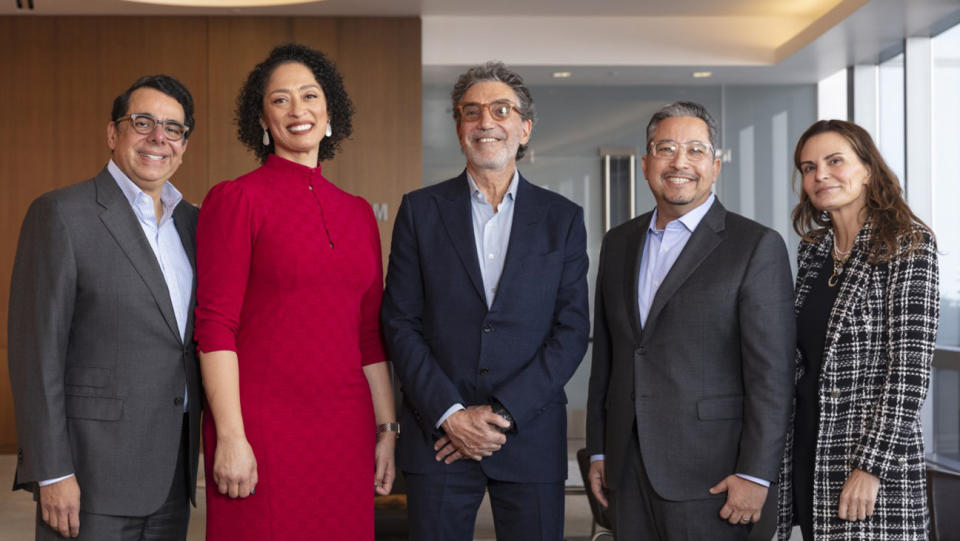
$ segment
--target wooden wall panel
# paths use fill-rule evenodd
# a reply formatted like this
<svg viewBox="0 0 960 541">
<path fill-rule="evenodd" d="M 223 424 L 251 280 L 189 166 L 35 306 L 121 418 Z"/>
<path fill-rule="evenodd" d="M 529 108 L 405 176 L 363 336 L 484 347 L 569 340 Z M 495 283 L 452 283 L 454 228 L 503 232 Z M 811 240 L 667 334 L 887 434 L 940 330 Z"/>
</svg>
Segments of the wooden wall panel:
<svg viewBox="0 0 960 541">
<path fill-rule="evenodd" d="M 16 237 L 19 231 L 19 205 L 12 200 L 12 167 L 13 159 L 11 147 L 15 135 L 16 125 L 4 123 L 0 128 L 0 453 L 15 452 L 15 431 L 12 398 L 8 376 L 7 351 L 7 312 L 9 289 L 9 280 L 15 247 Z M 6 108 L 10 115 L 18 108 L 13 101 L 13 93 L 14 77 L 7 75 L 14 73 L 13 69 L 15 54 L 1 54 L 0 62 L 0 103 L 14 105 Z M 17 51 L 14 47 L 13 24 L 11 18 L 0 18 L 0 51 Z"/>
<path fill-rule="evenodd" d="M 254 155 L 237 140 L 234 112 L 237 95 L 247 76 L 254 66 L 266 58 L 272 48 L 291 39 L 291 21 L 287 18 L 224 17 L 210 19 L 208 74 L 210 82 L 210 95 L 208 103 L 210 145 L 209 149 L 208 188 L 220 181 L 235 178 L 254 169 L 259 165 Z"/>
<path fill-rule="evenodd" d="M 189 89 L 195 103 L 196 132 L 190 136 L 182 165 L 171 180 L 189 202 L 198 204 L 207 190 L 207 138 L 204 133 L 207 117 L 207 18 L 199 17 L 100 17 L 95 36 L 99 43 L 98 49 L 100 90 L 97 100 L 97 107 L 105 108 L 107 120 L 113 100 L 140 76 L 163 73 L 175 76 Z M 102 143 L 104 151 L 108 153 L 104 139 Z M 102 161 L 106 161 L 110 156 L 106 153 Z"/>
<path fill-rule="evenodd" d="M 2 77 L 8 86 L 5 103 L 14 105 L 7 108 L 4 115 L 5 126 L 0 131 L 12 131 L 11 136 L 5 140 L 0 158 L 5 164 L 4 171 L 5 177 L 0 184 L 0 192 L 6 204 L 0 224 L 0 250 L 3 255 L 0 270 L 3 281 L 0 287 L 0 298 L 5 314 L 9 299 L 9 281 L 20 225 L 30 201 L 38 195 L 57 186 L 55 161 L 57 149 L 56 143 L 58 130 L 56 62 L 54 56 L 56 49 L 56 27 L 34 18 L 11 25 L 9 31 L 12 47 L 4 50 L 14 51 L 7 67 L 10 71 Z M 14 427 L 12 405 L 12 399 L 9 394 L 0 401 L 0 412 L 7 415 L 0 423 L 0 430 L 6 431 L 0 445 L 6 449 L 12 441 L 9 436 Z M 7 317 L 3 317 L 2 343 L 5 349 L 7 343 L 6 332 Z M 7 364 L 4 356 L 3 373 L 7 375 Z M 30 43 L 30 47 L 17 46 L 17 44 Z"/>
<path fill-rule="evenodd" d="M 90 176 L 104 166 L 109 155 L 105 143 L 110 107 L 99 99 L 99 81 L 97 32 L 98 22 L 96 18 L 75 18 L 57 17 L 54 22 L 56 38 L 55 43 L 55 63 L 51 68 L 56 74 L 56 114 L 59 119 L 55 142 L 57 150 L 56 159 L 52 160 L 55 168 L 54 179 L 59 186 L 71 184 Z"/>
<path fill-rule="evenodd" d="M 15 249 L 13 245 L 18 232 L 21 208 L 19 202 L 13 201 L 12 171 L 13 166 L 12 142 L 15 137 L 16 126 L 12 122 L 4 123 L 0 128 L 0 347 L 6 348 L 7 310 L 9 289 L 2 286 L 9 277 Z M 0 60 L 0 103 L 13 104 L 13 92 L 14 78 L 7 74 L 14 74 L 14 62 L 17 54 L 1 54 Z M 13 21 L 9 18 L 0 18 L 0 51 L 14 51 Z M 0 375 L 0 379 L 4 378 L 6 373 L 6 354 L 0 360 L 0 368 L 5 369 Z M 14 106 L 6 107 L 10 118 L 18 107 Z M 4 414 L 6 404 L 0 399 L 0 415 Z"/>
<path fill-rule="evenodd" d="M 388 220 L 379 222 L 383 257 L 386 266 L 395 214 L 403 194 L 422 185 L 421 179 L 412 182 L 411 173 L 422 171 L 421 146 L 421 115 L 420 20 L 414 18 L 392 19 L 345 19 L 341 21 L 339 36 L 339 67 L 356 107 L 353 137 L 344 143 L 342 153 L 335 160 L 338 164 L 339 185 L 348 191 L 363 196 L 371 203 L 388 205 Z"/>
<path fill-rule="evenodd" d="M 41 193 L 94 176 L 110 157 L 105 134 L 113 99 L 142 74 L 172 73 L 190 89 L 195 101 L 197 126 L 173 183 L 196 205 L 214 183 L 244 174 L 257 166 L 255 158 L 237 141 L 233 118 L 236 95 L 247 74 L 277 44 L 297 40 L 324 52 L 337 62 L 357 110 L 353 135 L 336 159 L 324 165 L 324 174 L 344 188 L 375 203 L 388 203 L 391 220 L 379 223 L 386 258 L 394 215 L 402 194 L 421 186 L 420 122 L 421 63 L 419 19 L 211 17 L 40 17 L 0 16 L 0 50 L 14 52 L 0 56 L 0 103 L 14 104 L 0 120 L 0 453 L 12 450 L 16 444 L 7 366 L 7 314 L 10 277 L 20 225 L 29 203 Z"/>
</svg>

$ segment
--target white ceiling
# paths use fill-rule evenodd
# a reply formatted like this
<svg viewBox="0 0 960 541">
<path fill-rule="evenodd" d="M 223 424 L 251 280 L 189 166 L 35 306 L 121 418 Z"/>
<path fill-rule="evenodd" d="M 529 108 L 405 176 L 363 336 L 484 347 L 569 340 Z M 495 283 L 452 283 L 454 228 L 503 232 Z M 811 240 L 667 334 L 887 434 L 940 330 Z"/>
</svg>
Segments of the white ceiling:
<svg viewBox="0 0 960 541">
<path fill-rule="evenodd" d="M 155 5 L 117 0 L 33 0 L 34 13 L 42 15 L 170 15 L 174 14 L 311 15 L 343 15 L 370 16 L 374 15 L 409 16 L 451 15 L 456 16 L 482 15 L 493 16 L 553 15 L 558 16 L 633 16 L 652 17 L 675 16 L 786 16 L 815 17 L 831 6 L 843 0 L 552 0 L 329 0 L 262 8 L 213 8 Z M 0 14 L 13 14 L 17 12 L 17 0 L 2 0 Z M 20 0 L 25 7 L 29 0 Z M 203 0 L 195 0 L 195 4 L 202 4 Z"/>
<path fill-rule="evenodd" d="M 519 68 L 530 82 L 571 85 L 620 84 L 765 84 L 811 83 L 849 65 L 874 61 L 899 45 L 905 37 L 928 35 L 946 20 L 960 22 L 960 0 L 333 0 L 267 8 L 234 9 L 163 6 L 112 0 L 33 0 L 34 10 L 17 9 L 17 0 L 0 0 L 0 15 L 77 15 L 418 16 L 422 18 L 424 82 L 451 80 L 465 66 L 495 57 Z M 692 71 L 713 71 L 710 79 L 692 79 Z M 552 79 L 553 71 L 572 71 L 571 79 Z M 31 0 L 20 0 L 25 8 Z"/>
</svg>

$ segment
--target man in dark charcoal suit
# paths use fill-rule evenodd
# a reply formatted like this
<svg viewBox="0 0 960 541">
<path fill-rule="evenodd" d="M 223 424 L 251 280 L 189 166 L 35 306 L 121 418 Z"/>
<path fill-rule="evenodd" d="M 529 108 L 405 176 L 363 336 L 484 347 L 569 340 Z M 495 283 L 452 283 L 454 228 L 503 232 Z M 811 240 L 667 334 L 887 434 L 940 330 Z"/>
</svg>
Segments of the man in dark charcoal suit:
<svg viewBox="0 0 960 541">
<path fill-rule="evenodd" d="M 498 540 L 562 540 L 565 480 L 567 470 L 565 385 L 585 354 L 589 329 L 586 273 L 588 265 L 583 210 L 565 198 L 527 182 L 515 165 L 527 146 L 535 116 L 532 99 L 520 76 L 497 62 L 471 68 L 459 78 L 452 94 L 458 137 L 467 162 L 465 171 L 455 178 L 405 195 L 399 210 L 394 231 L 382 313 L 384 332 L 402 386 L 404 435 L 399 439 L 398 464 L 406 475 L 411 539 L 445 541 L 472 540 L 477 510 L 485 492 L 489 491 Z"/>
<path fill-rule="evenodd" d="M 770 483 L 777 475 L 792 396 L 794 331 L 791 273 L 784 242 L 775 231 L 725 210 L 711 190 L 722 165 L 716 155 L 718 126 L 702 105 L 679 101 L 656 112 L 647 128 L 647 151 L 642 160 L 643 172 L 658 204 L 654 210 L 611 230 L 603 241 L 596 290 L 593 355 L 588 401 L 587 444 L 591 456 L 590 481 L 592 491 L 606 506 L 609 488 L 617 539 L 744 540 L 759 517 Z"/>
<path fill-rule="evenodd" d="M 33 202 L 24 219 L 13 272 L 9 316 L 9 363 L 19 440 L 15 486 L 37 493 L 37 540 L 75 537 L 92 541 L 185 539 L 197 472 L 201 386 L 192 338 L 194 294 L 194 237 L 198 210 L 185 201 L 169 180 L 181 163 L 194 122 L 192 96 L 174 77 L 161 75 L 142 77 L 115 100 L 106 135 L 112 160 L 92 179 L 44 194 Z"/>
</svg>

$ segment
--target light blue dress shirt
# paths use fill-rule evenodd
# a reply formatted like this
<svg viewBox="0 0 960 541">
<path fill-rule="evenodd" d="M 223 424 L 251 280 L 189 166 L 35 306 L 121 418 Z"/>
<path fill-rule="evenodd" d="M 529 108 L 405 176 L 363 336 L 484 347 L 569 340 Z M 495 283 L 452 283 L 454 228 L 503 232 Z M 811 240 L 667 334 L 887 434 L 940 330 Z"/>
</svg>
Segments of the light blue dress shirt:
<svg viewBox="0 0 960 541">
<path fill-rule="evenodd" d="M 713 203 L 715 197 L 712 192 L 705 202 L 675 220 L 668 222 L 663 230 L 657 228 L 658 210 L 654 210 L 647 231 L 638 279 L 638 303 L 641 326 L 644 326 L 657 290 L 683 250 L 690 237 Z"/>
<path fill-rule="evenodd" d="M 466 174 L 469 186 L 474 237 L 478 260 L 488 309 L 492 307 L 502 273 L 511 233 L 519 175 L 517 168 L 508 188 L 496 210 L 468 172 Z M 435 425 L 438 429 L 448 417 L 457 411 L 464 409 L 462 403 L 456 403 L 446 410 Z"/>
<path fill-rule="evenodd" d="M 152 198 L 143 192 L 111 159 L 106 167 L 126 198 L 139 222 L 161 269 L 170 295 L 181 338 L 185 340 L 185 335 L 189 306 L 192 294 L 194 272 L 175 226 L 172 216 L 175 208 L 182 199 L 182 195 L 169 181 L 164 184 L 161 192 L 162 214 L 158 224 Z M 54 479 L 40 481 L 38 486 L 47 486 L 72 477 L 74 473 Z M 188 395 L 185 387 L 184 392 L 184 412 L 188 411 Z"/>
<path fill-rule="evenodd" d="M 657 291 L 689 240 L 692 234 L 709 210 L 716 198 L 712 192 L 704 202 L 677 219 L 668 222 L 663 229 L 657 229 L 658 210 L 654 210 L 647 231 L 638 279 L 638 307 L 641 326 L 645 326 L 646 320 Z M 742 474 L 736 474 L 740 477 L 768 487 L 769 481 Z M 591 455 L 591 461 L 604 460 L 604 455 Z"/>
</svg>

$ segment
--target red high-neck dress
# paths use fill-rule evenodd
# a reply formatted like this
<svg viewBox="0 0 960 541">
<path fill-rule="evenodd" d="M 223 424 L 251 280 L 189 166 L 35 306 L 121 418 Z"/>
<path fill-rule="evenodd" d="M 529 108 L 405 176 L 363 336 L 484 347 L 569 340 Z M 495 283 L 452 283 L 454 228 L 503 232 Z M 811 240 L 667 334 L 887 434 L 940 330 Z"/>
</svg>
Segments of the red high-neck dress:
<svg viewBox="0 0 960 541">
<path fill-rule="evenodd" d="M 231 350 L 238 354 L 240 399 L 246 435 L 257 459 L 259 479 L 255 494 L 242 500 L 220 495 L 212 476 L 216 437 L 214 421 L 208 409 L 204 421 L 208 540 L 284 541 L 326 539 L 373 540 L 373 520 L 375 423 L 370 392 L 362 367 L 385 360 L 378 320 L 382 291 L 382 269 L 379 236 L 372 209 L 364 199 L 346 193 L 322 177 L 320 167 L 314 169 L 271 155 L 263 166 L 235 180 L 219 183 L 209 192 L 201 208 L 197 234 L 197 301 L 195 334 L 200 352 Z"/>
</svg>

